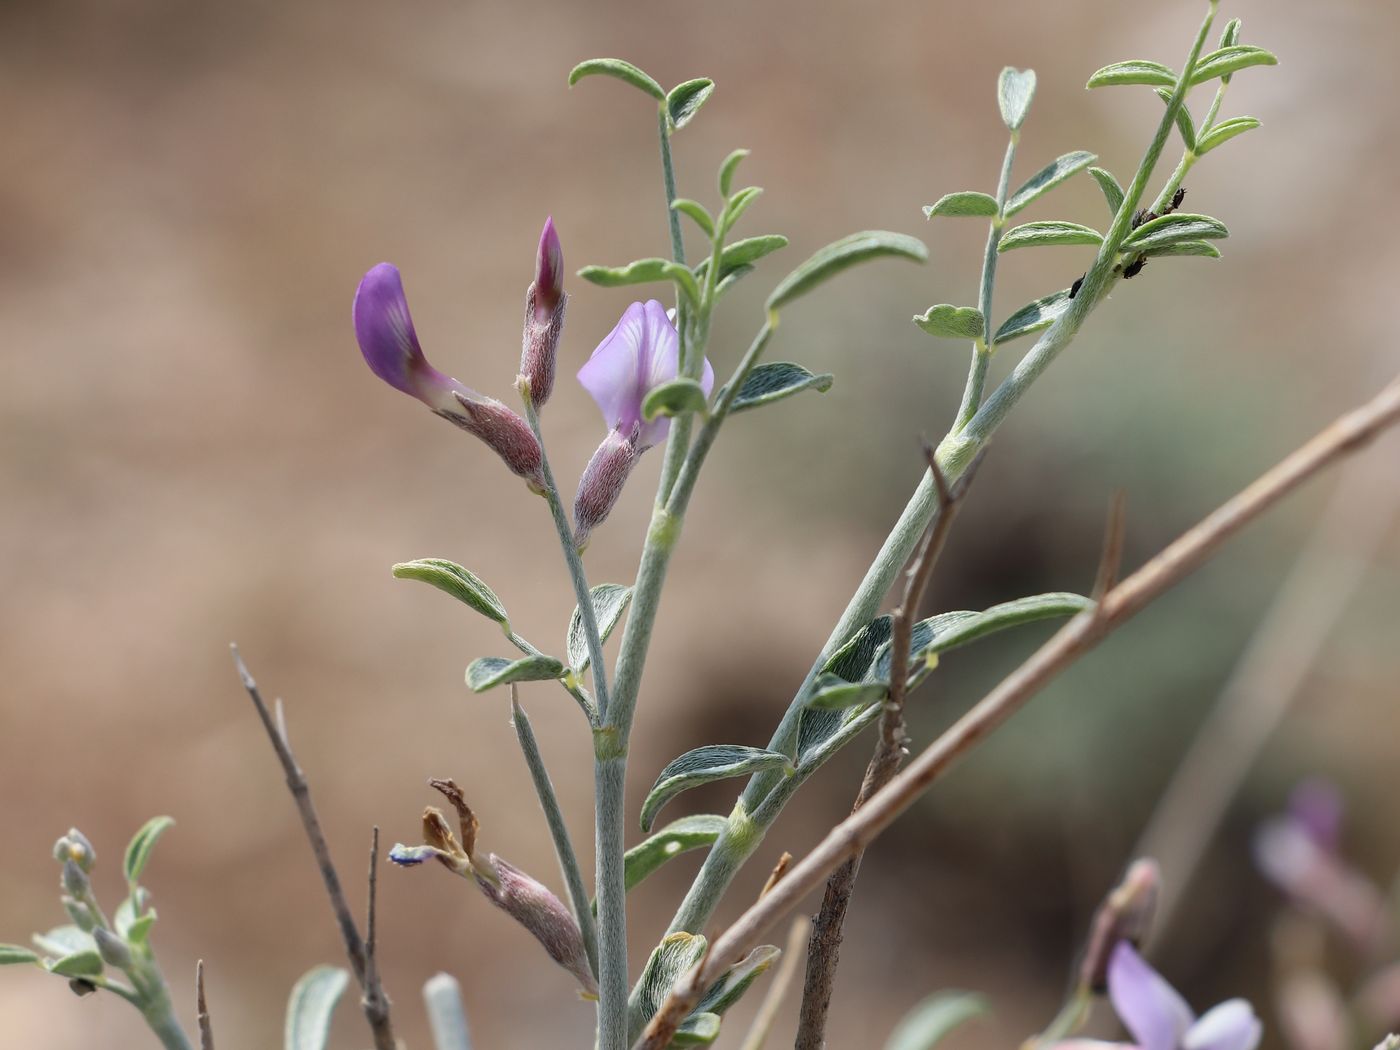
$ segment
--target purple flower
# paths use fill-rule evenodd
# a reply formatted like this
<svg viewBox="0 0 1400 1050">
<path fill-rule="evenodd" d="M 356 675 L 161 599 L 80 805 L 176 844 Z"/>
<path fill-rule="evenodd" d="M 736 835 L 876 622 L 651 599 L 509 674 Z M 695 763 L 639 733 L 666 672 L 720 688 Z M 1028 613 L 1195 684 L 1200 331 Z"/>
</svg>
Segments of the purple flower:
<svg viewBox="0 0 1400 1050">
<path fill-rule="evenodd" d="M 365 359 L 373 373 L 393 387 L 420 400 L 434 412 L 480 438 L 502 457 L 508 467 L 538 491 L 543 490 L 541 448 L 525 420 L 499 401 L 480 394 L 431 367 L 424 356 L 415 331 L 398 269 L 390 263 L 380 263 L 367 271 L 356 292 L 352 312 L 356 336 Z"/>
<path fill-rule="evenodd" d="M 1262 1026 L 1249 1003 L 1242 999 L 1231 999 L 1214 1007 L 1198 1018 L 1172 986 L 1146 962 L 1128 942 L 1122 941 L 1115 948 L 1109 964 L 1108 985 L 1110 999 L 1120 1019 L 1133 1038 L 1133 1043 L 1110 1043 L 1094 1040 L 1070 1040 L 1056 1044 L 1057 1050 L 1102 1050 L 1113 1047 L 1141 1050 L 1255 1050 L 1262 1036 Z"/>
<path fill-rule="evenodd" d="M 549 399 L 554 383 L 558 345 L 562 330 L 567 297 L 563 290 L 563 257 L 559 239 L 551 217 L 545 222 L 538 245 L 534 280 L 527 290 L 520 371 L 521 376 L 528 381 L 532 404 L 538 409 Z"/>
</svg>

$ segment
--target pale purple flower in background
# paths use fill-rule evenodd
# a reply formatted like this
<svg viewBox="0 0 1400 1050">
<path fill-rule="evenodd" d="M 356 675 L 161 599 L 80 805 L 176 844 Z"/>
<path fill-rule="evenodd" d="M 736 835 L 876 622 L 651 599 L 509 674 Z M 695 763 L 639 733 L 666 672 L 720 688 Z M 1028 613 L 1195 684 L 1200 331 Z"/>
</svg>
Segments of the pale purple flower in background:
<svg viewBox="0 0 1400 1050">
<path fill-rule="evenodd" d="M 1174 988 L 1144 960 L 1128 942 L 1122 941 L 1115 948 L 1109 963 L 1108 980 L 1109 997 L 1119 1018 L 1132 1036 L 1132 1043 L 1115 1043 L 1084 1039 L 1063 1041 L 1055 1045 L 1057 1050 L 1104 1050 L 1115 1047 L 1143 1050 L 1255 1050 L 1262 1036 L 1262 1026 L 1249 1003 L 1242 999 L 1231 999 L 1214 1007 L 1198 1018 Z"/>
<path fill-rule="evenodd" d="M 549 399 L 554 383 L 558 349 L 568 297 L 563 290 L 563 263 L 562 248 L 553 221 L 550 216 L 544 224 L 536 254 L 535 276 L 527 291 L 523 332 L 520 375 L 528 381 L 532 404 L 538 409 Z"/>
<path fill-rule="evenodd" d="M 524 419 L 498 400 L 480 394 L 432 367 L 424 356 L 415 331 L 398 269 L 390 263 L 380 263 L 367 272 L 357 289 L 352 310 L 355 333 L 363 355 L 371 370 L 386 383 L 426 404 L 432 411 L 480 438 L 502 458 L 508 467 L 537 491 L 543 491 L 541 447 Z"/>
</svg>

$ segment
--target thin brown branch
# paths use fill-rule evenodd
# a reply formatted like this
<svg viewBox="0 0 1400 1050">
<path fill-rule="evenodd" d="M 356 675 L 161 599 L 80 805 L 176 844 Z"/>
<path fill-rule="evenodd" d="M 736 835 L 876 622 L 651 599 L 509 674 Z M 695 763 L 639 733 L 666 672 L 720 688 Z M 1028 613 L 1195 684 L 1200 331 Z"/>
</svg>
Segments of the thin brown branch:
<svg viewBox="0 0 1400 1050">
<path fill-rule="evenodd" d="M 1119 578 L 1126 536 L 1126 495 L 1122 489 L 1115 491 L 1109 507 L 1100 560 L 1092 595 L 1096 603 L 1115 587 Z"/>
<path fill-rule="evenodd" d="M 214 1050 L 214 1044 L 211 1021 L 207 1006 L 204 977 L 204 965 L 202 959 L 197 961 L 196 972 L 196 994 L 197 1022 L 200 1040 L 200 1050 Z"/>
<path fill-rule="evenodd" d="M 1400 380 L 1395 379 L 1372 400 L 1340 418 L 1216 510 L 1104 596 L 1096 608 L 1073 619 L 916 758 L 913 763 L 835 828 L 764 897 L 753 905 L 711 945 L 708 959 L 681 978 L 638 1042 L 637 1050 L 662 1050 L 707 987 L 839 865 L 862 850 L 929 788 L 953 763 L 987 737 L 1059 673 L 1095 646 L 1101 639 L 1202 564 L 1231 537 L 1317 473 L 1367 443 L 1400 420 Z"/>
<path fill-rule="evenodd" d="M 760 898 L 769 892 L 786 873 L 793 859 L 790 852 L 784 851 L 776 863 L 759 894 Z"/>
<path fill-rule="evenodd" d="M 890 652 L 890 689 L 881 715 L 878 741 L 851 812 L 857 812 L 874 793 L 895 777 L 907 751 L 904 712 L 913 628 L 921 602 L 959 509 L 961 499 L 976 472 L 979 461 L 975 461 L 960 481 L 956 491 L 951 491 L 936 461 L 933 448 L 925 440 L 923 448 L 938 496 L 939 509 L 907 574 L 902 598 L 892 617 Z M 863 853 L 858 851 L 830 875 L 810 936 L 795 1050 L 819 1050 L 825 1044 L 825 1032 L 843 935 L 845 921 Z"/>
<path fill-rule="evenodd" d="M 310 793 L 309 783 L 299 766 L 290 745 L 280 702 L 276 719 L 269 710 L 253 678 L 235 645 L 231 645 L 231 651 L 240 679 L 254 706 L 280 762 L 317 864 L 342 937 L 351 968 L 362 990 L 366 1017 L 374 1037 L 376 1050 L 396 1050 L 397 1045 L 390 1022 L 388 1001 L 375 973 L 371 984 L 371 969 L 367 964 L 366 948 L 348 904 Z"/>
</svg>

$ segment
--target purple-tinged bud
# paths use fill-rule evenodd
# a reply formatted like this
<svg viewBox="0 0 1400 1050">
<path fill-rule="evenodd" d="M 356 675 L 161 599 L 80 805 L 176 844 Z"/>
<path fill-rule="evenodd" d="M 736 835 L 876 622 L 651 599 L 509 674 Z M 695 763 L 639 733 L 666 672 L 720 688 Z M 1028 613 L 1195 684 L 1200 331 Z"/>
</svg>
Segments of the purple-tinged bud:
<svg viewBox="0 0 1400 1050">
<path fill-rule="evenodd" d="M 630 473 L 643 450 L 637 446 L 638 427 L 634 425 L 629 437 L 616 430 L 611 430 L 595 452 L 582 474 L 574 503 L 575 543 L 580 553 L 586 548 L 593 529 L 604 521 L 614 506 Z"/>
<path fill-rule="evenodd" d="M 1115 947 L 1124 940 L 1136 948 L 1140 947 L 1148 932 L 1159 894 L 1161 879 L 1159 865 L 1148 857 L 1132 862 L 1121 881 L 1101 903 L 1092 920 L 1089 937 L 1080 966 L 1079 979 L 1081 986 L 1099 994 L 1106 991 L 1109 966 Z"/>
<path fill-rule="evenodd" d="M 575 977 L 586 994 L 596 997 L 598 988 L 590 968 L 578 922 L 568 907 L 543 885 L 529 875 L 491 853 L 486 864 L 474 869 L 478 886 L 494 904 L 513 918 L 538 940 L 553 960 Z"/>
<path fill-rule="evenodd" d="M 542 230 L 538 246 L 534 280 L 532 286 L 535 290 L 535 305 L 538 312 L 537 317 L 542 320 L 547 318 L 564 299 L 563 283 L 564 267 L 561 244 L 551 216 L 547 218 Z"/>
<path fill-rule="evenodd" d="M 457 409 L 438 413 L 463 429 L 477 436 L 496 452 L 512 472 L 523 478 L 532 491 L 542 495 L 545 489 L 542 466 L 543 454 L 538 440 L 524 418 L 496 399 L 460 390 L 453 393 Z"/>
<path fill-rule="evenodd" d="M 541 408 L 551 395 L 555 379 L 557 354 L 568 296 L 563 292 L 563 258 L 559 239 L 551 217 L 546 220 L 539 242 L 534 279 L 527 291 L 523 331 L 520 375 L 528 384 L 528 395 L 536 409 Z"/>
</svg>

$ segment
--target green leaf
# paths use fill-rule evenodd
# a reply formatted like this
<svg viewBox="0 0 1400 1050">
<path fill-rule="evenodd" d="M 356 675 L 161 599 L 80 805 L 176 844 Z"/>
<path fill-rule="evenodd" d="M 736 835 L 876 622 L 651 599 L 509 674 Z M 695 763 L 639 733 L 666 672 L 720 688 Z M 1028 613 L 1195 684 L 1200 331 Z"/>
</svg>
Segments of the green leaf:
<svg viewBox="0 0 1400 1050">
<path fill-rule="evenodd" d="M 715 293 L 716 301 L 724 295 L 732 285 L 753 271 L 754 267 L 750 265 L 742 265 L 735 268 L 721 278 L 716 286 Z"/>
<path fill-rule="evenodd" d="M 1122 251 L 1147 252 L 1174 243 L 1185 240 L 1220 239 L 1228 237 L 1228 229 L 1217 219 L 1208 216 L 1178 212 L 1157 218 L 1143 224 L 1129 234 L 1122 244 Z"/>
<path fill-rule="evenodd" d="M 1225 48 L 1237 44 L 1242 26 L 1242 21 L 1238 18 L 1234 18 L 1228 22 L 1223 31 L 1220 41 L 1219 48 Z"/>
<path fill-rule="evenodd" d="M 87 952 L 96 952 L 96 944 L 92 936 L 74 925 L 67 925 L 54 928 L 43 934 L 34 934 L 32 940 L 41 951 L 56 958 Z"/>
<path fill-rule="evenodd" d="M 998 214 L 997 200 L 988 194 L 974 191 L 961 191 L 945 195 L 932 205 L 924 206 L 923 211 L 927 219 L 940 215 L 955 217 L 993 217 Z"/>
<path fill-rule="evenodd" d="M 685 852 L 711 845 L 727 827 L 728 821 L 723 817 L 711 814 L 683 817 L 669 824 L 626 852 L 624 856 L 625 884 L 629 891 L 668 861 Z"/>
<path fill-rule="evenodd" d="M 137 832 L 128 845 L 124 857 L 124 868 L 125 876 L 130 886 L 134 887 L 140 878 L 149 860 L 151 852 L 160 836 L 175 823 L 172 817 L 158 816 L 150 820 Z"/>
<path fill-rule="evenodd" d="M 1188 149 L 1195 151 L 1197 142 L 1195 125 L 1184 99 L 1176 112 L 1175 122 L 1181 136 Z M 1166 88 L 1158 88 L 1155 93 L 1169 106 L 1174 96 L 1172 91 Z"/>
<path fill-rule="evenodd" d="M 1235 44 L 1221 48 L 1202 57 L 1196 66 L 1191 81 L 1192 87 L 1218 77 L 1228 80 L 1232 74 L 1244 68 L 1262 65 L 1276 65 L 1279 61 L 1273 53 L 1255 46 Z"/>
<path fill-rule="evenodd" d="M 103 971 L 103 962 L 98 952 L 94 949 L 65 956 L 50 963 L 47 968 L 51 973 L 66 977 L 92 977 L 101 975 Z"/>
<path fill-rule="evenodd" d="M 1158 248 L 1141 253 L 1150 258 L 1174 256 L 1197 256 L 1213 258 L 1219 258 L 1221 253 L 1213 244 L 1203 240 L 1191 240 L 1170 243 Z"/>
<path fill-rule="evenodd" d="M 763 192 L 762 187 L 750 186 L 738 191 L 731 196 L 727 202 L 724 218 L 721 225 L 725 231 L 733 227 L 738 219 Z"/>
<path fill-rule="evenodd" d="M 964 1023 L 988 1012 L 989 1008 L 985 998 L 972 993 L 949 991 L 930 996 L 904 1016 L 886 1043 L 884 1050 L 932 1050 L 953 1030 Z"/>
<path fill-rule="evenodd" d="M 427 583 L 455 598 L 482 615 L 508 629 L 509 623 L 505 608 L 495 593 L 479 578 L 461 566 L 443 559 L 427 558 L 394 565 L 391 572 L 395 578 L 416 580 Z"/>
<path fill-rule="evenodd" d="M 1069 617 L 1093 608 L 1092 599 L 1070 592 L 1051 592 L 1027 597 L 992 606 L 980 612 L 958 611 L 940 614 L 919 622 L 914 628 L 910 664 L 915 670 L 910 686 L 919 684 L 931 669 L 930 658 L 1008 629 L 1045 620 Z M 872 675 L 883 678 L 889 675 L 889 648 L 884 646 L 873 662 Z"/>
<path fill-rule="evenodd" d="M 998 253 L 1026 247 L 1061 245 L 1100 245 L 1103 236 L 1089 227 L 1066 221 L 1043 221 L 1024 224 L 1012 229 L 1002 236 L 997 248 Z"/>
<path fill-rule="evenodd" d="M 979 309 L 971 307 L 956 307 L 946 303 L 929 307 L 924 314 L 914 316 L 912 321 L 927 333 L 936 337 L 960 339 L 980 339 L 985 331 L 985 321 Z"/>
<path fill-rule="evenodd" d="M 590 598 L 601 642 L 605 642 L 619 622 L 632 596 L 632 588 L 622 585 L 605 583 L 593 586 L 590 590 Z M 572 613 L 566 639 L 566 649 L 569 666 L 574 672 L 580 674 L 588 667 L 590 660 L 586 635 L 580 611 L 577 605 Z"/>
<path fill-rule="evenodd" d="M 807 707 L 801 714 L 795 753 L 799 770 L 807 771 L 818 766 L 878 716 L 879 704 L 872 703 L 864 707 L 854 706 L 839 711 Z M 891 620 L 890 616 L 881 616 L 861 630 L 831 656 L 822 670 L 832 677 L 852 683 L 862 682 L 870 668 L 877 652 L 890 638 Z"/>
<path fill-rule="evenodd" d="M 143 944 L 147 942 L 152 928 L 158 917 L 155 909 L 150 909 L 132 923 L 125 938 L 133 945 Z"/>
<path fill-rule="evenodd" d="M 482 692 L 500 685 L 523 682 L 559 679 L 565 672 L 565 667 L 558 659 L 537 653 L 513 660 L 507 658 L 485 657 L 473 661 L 466 670 L 466 683 L 473 692 Z"/>
<path fill-rule="evenodd" d="M 888 685 L 883 682 L 848 682 L 837 676 L 825 673 L 818 676 L 813 684 L 812 691 L 804 702 L 806 707 L 824 710 L 834 710 L 864 705 L 882 700 L 888 692 Z"/>
<path fill-rule="evenodd" d="M 318 966 L 306 973 L 296 984 L 291 992 L 286 1016 L 284 1044 L 285 1050 L 324 1050 L 328 1040 L 331 1015 L 349 980 L 349 971 L 331 966 Z"/>
<path fill-rule="evenodd" d="M 629 1020 L 627 1045 L 631 1045 L 647 1023 L 661 1007 L 676 982 L 703 958 L 707 945 L 706 937 L 683 932 L 668 934 L 653 951 L 629 998 L 628 1009 Z"/>
<path fill-rule="evenodd" d="M 993 337 L 992 344 L 996 346 L 1022 336 L 1047 328 L 1070 308 L 1071 300 L 1067 289 L 1040 298 L 1022 307 L 1005 320 Z"/>
<path fill-rule="evenodd" d="M 642 831 L 649 832 L 657 813 L 669 800 L 685 790 L 703 784 L 772 769 L 792 770 L 788 757 L 778 752 L 738 745 L 708 745 L 697 748 L 678 757 L 664 767 L 643 803 L 640 818 Z"/>
<path fill-rule="evenodd" d="M 707 1045 L 713 1042 L 719 1035 L 721 1023 L 720 1017 L 714 1013 L 696 1012 L 687 1016 L 681 1023 L 671 1041 L 671 1046 L 684 1046 Z"/>
<path fill-rule="evenodd" d="M 681 377 L 662 384 L 652 389 L 643 400 L 642 407 L 643 419 L 649 422 L 660 416 L 673 417 L 689 413 L 706 414 L 708 403 L 701 383 L 693 379 Z"/>
<path fill-rule="evenodd" d="M 575 66 L 569 75 L 568 81 L 570 88 L 584 77 L 598 75 L 609 76 L 626 82 L 648 94 L 660 102 L 667 102 L 666 93 L 656 81 L 636 66 L 619 59 L 604 58 L 584 61 Z"/>
<path fill-rule="evenodd" d="M 906 235 L 884 231 L 864 231 L 843 238 L 821 249 L 788 275 L 769 296 L 766 305 L 771 312 L 780 309 L 847 268 L 868 260 L 886 256 L 901 257 L 922 263 L 927 260 L 927 250 L 923 243 Z"/>
<path fill-rule="evenodd" d="M 692 119 L 713 92 L 715 86 L 712 80 L 705 78 L 697 78 L 683 83 L 674 88 L 667 94 L 665 99 L 670 123 L 676 129 L 683 127 Z"/>
<path fill-rule="evenodd" d="M 781 950 L 775 946 L 765 945 L 754 948 L 749 954 L 729 968 L 721 978 L 707 990 L 695 1009 L 696 1013 L 710 1013 L 721 1015 L 742 997 L 755 980 L 781 955 Z"/>
<path fill-rule="evenodd" d="M 784 247 L 789 243 L 784 235 L 761 235 L 750 238 L 742 239 L 726 246 L 721 252 L 719 275 L 721 281 L 740 267 L 748 266 L 767 255 Z M 710 261 L 708 256 L 696 265 L 694 273 L 697 280 L 702 280 L 708 269 Z"/>
<path fill-rule="evenodd" d="M 670 260 L 659 258 L 644 258 L 620 267 L 586 266 L 577 271 L 579 276 L 596 285 L 603 287 L 617 287 L 635 284 L 662 281 L 668 279 L 666 268 L 670 264 Z"/>
<path fill-rule="evenodd" d="M 730 408 L 731 414 L 779 401 L 807 389 L 814 389 L 822 394 L 831 388 L 835 378 L 829 373 L 815 374 L 800 365 L 790 362 L 770 362 L 756 366 L 746 378 Z"/>
<path fill-rule="evenodd" d="M 0 944 L 0 966 L 7 965 L 30 964 L 42 965 L 38 955 L 26 948 L 20 946 L 7 944 Z"/>
<path fill-rule="evenodd" d="M 690 199 L 678 198 L 672 204 L 672 208 L 690 217 L 708 238 L 713 238 L 715 231 L 714 220 L 707 210 L 698 202 Z"/>
<path fill-rule="evenodd" d="M 692 305 L 698 306 L 701 298 L 699 287 L 691 270 L 686 266 L 669 261 L 662 267 L 663 275 L 674 282 L 677 287 L 688 299 Z"/>
<path fill-rule="evenodd" d="M 718 181 L 718 187 L 721 196 L 727 199 L 730 195 L 733 177 L 739 164 L 751 151 L 741 148 L 733 151 L 726 157 L 719 170 Z"/>
<path fill-rule="evenodd" d="M 1098 70 L 1089 79 L 1086 86 L 1091 89 L 1104 86 L 1139 85 L 1174 87 L 1177 80 L 1177 74 L 1167 66 L 1154 62 L 1142 60 L 1130 60 L 1109 65 Z"/>
<path fill-rule="evenodd" d="M 1210 128 L 1199 141 L 1197 151 L 1198 155 L 1204 155 L 1230 139 L 1261 126 L 1260 121 L 1253 117 L 1245 116 L 1226 120 Z"/>
<path fill-rule="evenodd" d="M 1011 196 L 1006 205 L 1005 215 L 1009 217 L 1017 213 L 1042 195 L 1091 164 L 1098 157 L 1094 154 L 1084 151 L 1075 151 L 1061 156 L 1035 174 Z"/>
<path fill-rule="evenodd" d="M 1029 110 L 1036 88 L 1036 76 L 1034 70 L 1019 71 L 1011 67 L 1007 67 L 1000 74 L 998 84 L 998 103 L 1003 121 L 1009 130 L 1015 131 L 1020 128 Z"/>
<path fill-rule="evenodd" d="M 1114 176 L 1106 170 L 1096 167 L 1089 167 L 1088 172 L 1093 177 L 1103 193 L 1108 204 L 1110 213 L 1115 216 L 1122 204 L 1124 197 L 1124 191 Z"/>
</svg>

